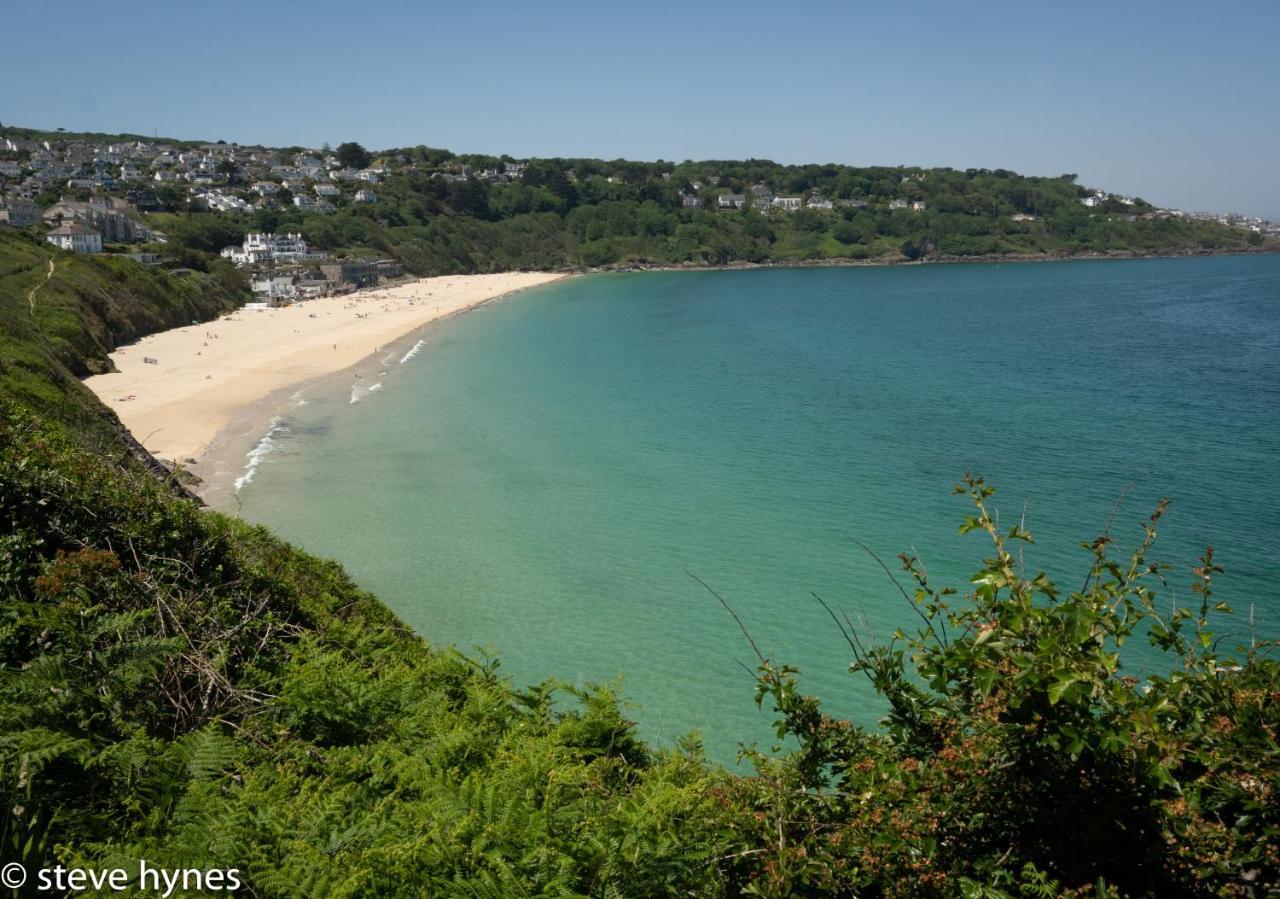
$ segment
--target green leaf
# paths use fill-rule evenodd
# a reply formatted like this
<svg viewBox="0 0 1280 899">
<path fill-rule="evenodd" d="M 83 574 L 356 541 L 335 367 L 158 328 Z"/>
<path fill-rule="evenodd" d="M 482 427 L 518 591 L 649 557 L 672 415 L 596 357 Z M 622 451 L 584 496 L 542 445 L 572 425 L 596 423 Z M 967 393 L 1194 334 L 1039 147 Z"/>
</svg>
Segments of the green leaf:
<svg viewBox="0 0 1280 899">
<path fill-rule="evenodd" d="M 1061 700 L 1068 689 L 1081 680 L 1080 675 L 1073 673 L 1068 673 L 1057 677 L 1049 687 L 1047 692 L 1050 705 L 1055 705 Z"/>
</svg>

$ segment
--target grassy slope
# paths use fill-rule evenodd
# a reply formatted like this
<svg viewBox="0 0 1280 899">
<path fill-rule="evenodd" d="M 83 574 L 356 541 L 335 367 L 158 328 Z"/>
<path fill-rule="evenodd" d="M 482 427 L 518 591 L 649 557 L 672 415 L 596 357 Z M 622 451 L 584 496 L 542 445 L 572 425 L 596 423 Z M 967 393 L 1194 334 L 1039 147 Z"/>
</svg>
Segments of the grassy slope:
<svg viewBox="0 0 1280 899">
<path fill-rule="evenodd" d="M 59 251 L 30 234 L 0 228 L 0 397 L 22 402 L 38 413 L 72 425 L 104 451 L 120 443 L 122 431 L 114 414 L 98 402 L 77 377 L 111 369 L 107 354 L 117 346 L 153 332 L 197 320 L 207 320 L 232 309 L 249 298 L 241 277 L 233 273 L 172 275 L 137 264 L 128 258 L 108 255 L 86 256 Z"/>
<path fill-rule="evenodd" d="M 489 665 L 429 647 L 334 565 L 305 555 L 265 532 L 181 498 L 133 463 L 112 415 L 74 377 L 102 365 L 113 344 L 147 330 L 219 311 L 235 293 L 209 279 L 170 278 L 117 259 L 71 257 L 17 235 L 0 235 L 0 770 L 0 858 L 37 867 L 56 863 L 106 866 L 235 867 L 255 895 L 516 895 L 532 890 L 561 894 L 712 895 L 721 889 L 712 855 L 728 846 L 728 832 L 711 827 L 715 773 L 692 752 L 657 756 L 639 743 L 608 690 L 590 690 L 553 704 L 551 687 L 517 692 Z M 28 305 L 27 292 L 40 284 L 52 258 L 56 274 Z"/>
</svg>

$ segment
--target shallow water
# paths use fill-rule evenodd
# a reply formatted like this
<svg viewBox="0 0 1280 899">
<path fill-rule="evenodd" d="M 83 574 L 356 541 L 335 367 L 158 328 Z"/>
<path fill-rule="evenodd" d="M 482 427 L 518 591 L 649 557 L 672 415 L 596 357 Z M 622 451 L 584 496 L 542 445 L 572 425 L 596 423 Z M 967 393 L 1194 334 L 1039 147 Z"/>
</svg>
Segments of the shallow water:
<svg viewBox="0 0 1280 899">
<path fill-rule="evenodd" d="M 333 556 L 432 642 L 491 648 L 520 683 L 552 676 L 580 682 L 625 676 L 624 689 L 646 736 L 665 742 L 698 728 L 715 756 L 729 760 L 739 739 L 769 740 L 771 715 L 752 704 L 751 652 L 728 614 L 689 574 L 698 575 L 731 601 L 765 652 L 802 668 L 803 687 L 865 724 L 881 711 L 864 682 L 847 674 L 848 650 L 811 592 L 845 609 L 878 639 L 912 623 L 913 615 L 877 564 L 850 540 L 864 542 L 893 566 L 895 553 L 914 546 L 936 581 L 966 582 L 985 552 L 981 537 L 956 535 L 967 506 L 949 490 L 969 468 L 995 482 L 1004 521 L 1024 515 L 1037 540 L 1026 561 L 1076 587 L 1088 561 L 1078 542 L 1100 532 L 1117 497 L 1133 484 L 1115 520 L 1127 546 L 1160 496 L 1174 499 L 1155 555 L 1175 565 L 1175 597 L 1190 602 L 1190 565 L 1206 543 L 1218 547 L 1220 595 L 1243 613 L 1223 626 L 1246 640 L 1251 605 L 1259 637 L 1280 629 L 1280 256 L 1170 260 L 596 275 L 550 285 L 426 329 L 355 380 L 332 381 L 283 414 L 238 496 L 242 514 L 317 553 Z M 1139 649 L 1133 664 L 1155 664 Z"/>
</svg>

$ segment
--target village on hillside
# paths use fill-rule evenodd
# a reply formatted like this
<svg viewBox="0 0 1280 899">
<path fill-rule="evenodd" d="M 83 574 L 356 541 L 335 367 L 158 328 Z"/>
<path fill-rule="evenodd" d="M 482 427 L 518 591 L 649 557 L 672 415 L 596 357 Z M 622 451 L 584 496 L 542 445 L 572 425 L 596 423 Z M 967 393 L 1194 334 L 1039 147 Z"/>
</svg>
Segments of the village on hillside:
<svg viewBox="0 0 1280 899">
<path fill-rule="evenodd" d="M 71 137 L 64 139 L 0 137 L 0 226 L 43 230 L 48 243 L 76 253 L 120 252 L 149 267 L 176 264 L 166 251 L 170 236 L 148 221 L 154 213 L 179 212 L 241 217 L 267 209 L 322 216 L 353 205 L 379 210 L 379 185 L 388 177 L 404 175 L 439 180 L 449 185 L 476 181 L 498 186 L 520 180 L 530 160 L 510 160 L 486 167 L 472 166 L 455 157 L 429 164 L 402 151 L 354 160 L 328 148 L 284 150 L 222 142 L 192 144 L 140 139 L 97 142 Z M 239 243 L 222 248 L 221 256 L 247 272 L 256 299 L 272 304 L 348 291 L 402 276 L 401 266 L 391 258 L 337 258 L 310 248 L 301 233 L 252 231 Z M 781 194 L 762 183 L 734 188 L 718 175 L 672 184 L 673 171 L 659 171 L 653 180 L 674 190 L 686 210 L 748 211 L 768 216 L 861 209 L 924 212 L 931 207 L 912 186 L 928 177 L 928 172 L 901 175 L 902 196 L 830 197 L 817 190 Z M 1085 189 L 1078 203 L 1122 220 L 1174 218 L 1216 222 L 1265 235 L 1280 235 L 1280 227 L 1261 219 L 1232 214 L 1196 213 L 1157 207 L 1097 189 Z M 1035 210 L 1008 213 L 1011 223 L 1035 223 L 1040 218 Z M 588 177 L 614 182 L 619 176 L 594 173 Z M 578 174 L 568 169 L 564 177 L 576 183 Z"/>
</svg>

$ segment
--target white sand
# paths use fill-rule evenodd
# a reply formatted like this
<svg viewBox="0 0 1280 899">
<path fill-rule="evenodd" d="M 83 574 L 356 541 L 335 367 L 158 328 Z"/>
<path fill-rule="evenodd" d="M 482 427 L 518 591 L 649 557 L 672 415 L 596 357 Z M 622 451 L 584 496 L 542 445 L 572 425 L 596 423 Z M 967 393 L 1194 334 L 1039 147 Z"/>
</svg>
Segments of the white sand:
<svg viewBox="0 0 1280 899">
<path fill-rule="evenodd" d="M 504 273 L 500 274 L 441 276 L 341 296 L 302 301 L 289 307 L 259 311 L 241 310 L 213 322 L 153 334 L 110 355 L 119 372 L 91 377 L 84 382 L 115 411 L 138 440 L 154 455 L 167 460 L 199 459 L 220 432 L 243 410 L 278 390 L 347 368 L 390 342 L 431 321 L 489 301 L 506 293 L 550 282 L 564 276 L 545 273 Z M 143 363 L 144 356 L 156 359 L 156 364 Z"/>
</svg>

